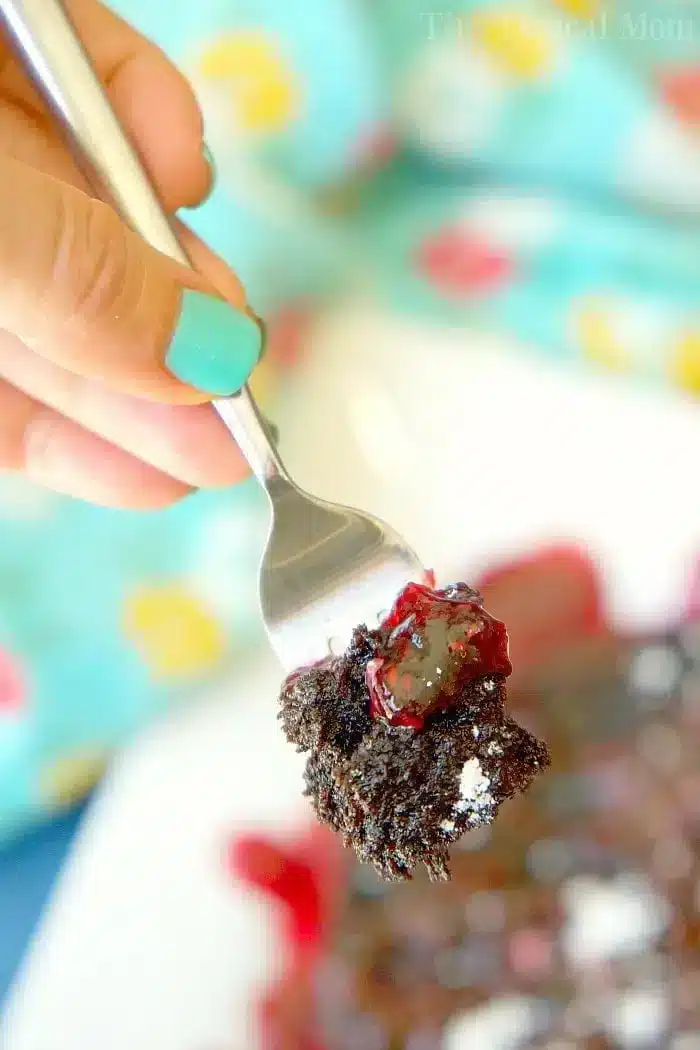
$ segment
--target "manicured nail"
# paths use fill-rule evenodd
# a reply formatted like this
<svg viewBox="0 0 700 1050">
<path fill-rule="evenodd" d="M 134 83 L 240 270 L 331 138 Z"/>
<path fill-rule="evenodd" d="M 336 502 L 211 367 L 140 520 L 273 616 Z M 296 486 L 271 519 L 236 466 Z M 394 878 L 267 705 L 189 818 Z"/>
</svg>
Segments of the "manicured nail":
<svg viewBox="0 0 700 1050">
<path fill-rule="evenodd" d="M 267 333 L 268 332 L 266 323 L 253 309 L 250 305 L 246 305 L 246 311 L 248 315 L 258 327 L 261 334 L 261 347 L 260 358 L 262 359 L 265 355 L 268 344 Z"/>
<path fill-rule="evenodd" d="M 211 395 L 223 396 L 233 394 L 246 382 L 260 357 L 262 345 L 262 333 L 257 324 L 246 314 L 238 311 L 223 300 L 188 289 L 183 292 L 181 313 L 175 333 L 166 356 L 167 368 L 181 381 Z"/>
<path fill-rule="evenodd" d="M 201 151 L 206 163 L 210 170 L 210 179 L 209 188 L 207 194 L 207 199 L 211 194 L 215 187 L 217 176 L 217 169 L 215 159 L 213 154 L 207 143 L 203 142 Z"/>
</svg>

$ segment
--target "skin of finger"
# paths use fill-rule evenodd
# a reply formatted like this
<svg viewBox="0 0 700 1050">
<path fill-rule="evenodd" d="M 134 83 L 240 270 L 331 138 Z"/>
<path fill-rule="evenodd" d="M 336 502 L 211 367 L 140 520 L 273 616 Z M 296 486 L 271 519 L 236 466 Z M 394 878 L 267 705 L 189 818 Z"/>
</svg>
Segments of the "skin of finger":
<svg viewBox="0 0 700 1050">
<path fill-rule="evenodd" d="M 0 375 L 21 391 L 49 406 L 120 448 L 187 485 L 199 488 L 231 485 L 245 478 L 249 470 L 236 444 L 210 405 L 161 405 L 112 391 L 95 382 L 73 374 L 27 349 L 20 341 L 6 333 L 0 333 Z M 6 428 L 0 416 L 0 433 Z"/>
<path fill-rule="evenodd" d="M 18 470 L 24 468 L 24 439 L 26 428 L 30 419 L 40 408 L 35 401 L 3 380 L 0 380 L 0 470 Z"/>
<path fill-rule="evenodd" d="M 129 115 L 129 126 L 134 134 L 147 167 L 155 174 L 156 170 L 178 172 L 182 183 L 191 179 L 197 186 L 189 200 L 192 205 L 208 192 L 211 173 L 202 151 L 203 137 L 203 118 L 193 92 L 186 79 L 157 47 L 97 0 L 68 0 L 67 8 L 100 76 L 106 84 L 120 113 Z"/>
<path fill-rule="evenodd" d="M 195 403 L 207 400 L 203 394 L 181 384 L 167 371 L 163 360 L 178 318 L 183 285 L 216 295 L 206 277 L 154 250 L 124 225 L 109 207 L 6 157 L 0 157 L 0 327 L 17 335 L 25 345 L 58 364 L 125 393 L 171 403 Z M 27 236 L 27 221 L 31 221 L 31 236 Z"/>
<path fill-rule="evenodd" d="M 194 206 L 207 196 L 211 188 L 211 170 L 203 155 L 202 116 L 192 90 L 184 77 L 159 49 L 112 12 L 94 0 L 74 0 L 68 6 L 81 38 L 89 51 L 97 72 L 104 82 L 117 111 L 134 142 L 167 210 Z M 13 154 L 30 163 L 36 163 L 30 155 L 38 150 L 36 145 L 25 154 L 20 137 L 16 137 L 18 116 L 26 128 L 33 127 L 33 138 L 53 142 L 44 155 L 55 162 L 45 168 L 41 162 L 36 165 L 85 189 L 84 180 L 63 150 L 64 162 L 57 164 L 55 158 L 56 138 L 52 131 L 52 122 L 36 92 L 15 60 L 8 58 L 0 42 L 0 98 L 14 115 L 7 144 Z M 0 146 L 4 144 L 3 113 L 0 117 Z"/>
<path fill-rule="evenodd" d="M 199 239 L 185 223 L 176 218 L 174 225 L 179 240 L 196 272 L 203 276 L 209 287 L 216 289 L 220 295 L 238 309 L 248 310 L 245 290 L 239 278 L 223 259 Z"/>
<path fill-rule="evenodd" d="M 162 139 L 160 131 L 154 131 L 153 110 L 147 114 L 134 108 L 124 121 L 126 126 L 130 125 L 135 142 L 144 158 L 144 162 L 165 210 L 170 213 L 184 207 L 193 207 L 209 194 L 211 178 L 208 166 L 203 164 L 198 143 L 185 144 L 175 138 Z M 0 97 L 0 154 L 8 155 L 53 177 L 89 193 L 91 188 L 52 127 L 42 122 L 32 120 L 15 104 Z M 122 102 L 117 105 L 117 112 L 125 113 L 127 103 Z M 135 131 L 134 123 L 141 124 Z M 175 113 L 171 106 L 171 116 Z"/>
<path fill-rule="evenodd" d="M 0 95 L 0 152 L 65 182 L 87 191 L 88 187 L 65 148 L 54 132 L 41 122 L 30 119 L 26 113 Z"/>
<path fill-rule="evenodd" d="M 92 434 L 8 384 L 0 381 L 0 468 L 24 472 L 32 480 L 43 486 L 74 497 L 107 506 L 146 510 L 161 508 L 181 498 L 189 492 L 188 487 L 136 459 Z"/>
<path fill-rule="evenodd" d="M 25 444 L 25 470 L 28 477 L 38 484 L 89 502 L 109 507 L 139 510 L 156 510 L 171 504 L 189 493 L 188 487 L 121 450 L 49 409 L 29 426 Z"/>
<path fill-rule="evenodd" d="M 111 83 L 109 90 L 117 113 L 122 116 L 147 170 L 153 179 L 165 209 L 172 212 L 180 207 L 194 207 L 207 197 L 212 187 L 213 172 L 204 157 L 201 119 L 183 121 L 182 116 L 190 110 L 191 90 L 184 80 L 158 51 L 151 49 L 138 54 L 122 67 Z"/>
</svg>

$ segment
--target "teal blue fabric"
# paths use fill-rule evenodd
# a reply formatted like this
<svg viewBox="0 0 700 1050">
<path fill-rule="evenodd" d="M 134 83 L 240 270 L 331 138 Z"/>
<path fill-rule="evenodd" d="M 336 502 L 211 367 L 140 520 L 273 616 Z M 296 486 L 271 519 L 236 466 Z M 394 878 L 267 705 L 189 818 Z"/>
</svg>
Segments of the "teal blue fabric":
<svg viewBox="0 0 700 1050">
<path fill-rule="evenodd" d="M 34 932 L 57 877 L 80 825 L 83 813 L 83 806 L 45 825 L 10 848 L 0 849 L 0 947 L 0 1007 L 1 1011 L 28 942 Z"/>
<path fill-rule="evenodd" d="M 0 479 L 0 844 L 79 798 L 92 784 L 82 778 L 137 731 L 227 668 L 263 640 L 256 607 L 256 567 L 264 536 L 267 510 L 253 482 L 248 482 L 226 492 L 200 493 L 167 510 L 149 514 L 110 511 L 57 496 L 35 493 L 31 486 Z M 140 640 L 124 628 L 129 596 L 144 588 L 167 595 L 173 587 L 193 596 L 226 638 L 215 661 L 195 656 L 189 673 L 161 675 Z M 199 625 L 176 605 L 169 646 L 187 648 Z M 24 688 L 18 702 L 8 702 L 3 667 L 9 663 L 21 672 Z"/>
<path fill-rule="evenodd" d="M 231 33 L 262 32 L 272 41 L 302 88 L 303 102 L 299 116 L 281 133 L 267 136 L 255 142 L 272 168 L 288 179 L 311 187 L 342 176 L 351 161 L 354 145 L 387 115 L 387 100 L 382 77 L 382 63 L 363 4 L 352 0 L 210 0 L 173 4 L 168 0 L 117 0 L 112 6 L 158 44 L 187 71 L 191 71 L 196 59 L 211 43 Z"/>
<path fill-rule="evenodd" d="M 372 262 L 374 295 L 391 309 L 438 323 L 475 326 L 484 331 L 504 335 L 556 361 L 581 364 L 582 349 L 572 337 L 572 305 L 599 294 L 622 304 L 621 314 L 635 313 L 635 303 L 666 332 L 681 331 L 693 324 L 700 281 L 700 256 L 696 249 L 698 232 L 694 225 L 594 201 L 521 189 L 514 199 L 512 185 L 450 186 L 426 183 L 423 178 L 406 172 L 388 179 L 363 209 L 363 235 L 358 254 Z M 477 217 L 484 207 L 497 208 L 502 201 L 499 236 L 515 277 L 489 288 L 474 287 L 459 296 L 428 279 L 417 261 L 427 238 L 458 229 L 469 230 L 470 216 Z M 655 355 L 644 359 L 638 347 L 630 346 L 635 374 L 657 384 L 665 384 L 667 362 L 662 344 Z M 545 213 L 541 229 L 520 229 L 515 215 L 509 237 L 507 209 L 511 212 L 514 201 L 520 213 Z"/>
</svg>

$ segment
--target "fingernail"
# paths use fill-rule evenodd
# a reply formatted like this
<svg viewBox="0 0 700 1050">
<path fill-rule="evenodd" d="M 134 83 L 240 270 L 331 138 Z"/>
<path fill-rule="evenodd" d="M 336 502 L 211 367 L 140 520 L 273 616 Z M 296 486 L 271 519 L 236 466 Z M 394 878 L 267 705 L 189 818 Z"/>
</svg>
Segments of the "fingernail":
<svg viewBox="0 0 700 1050">
<path fill-rule="evenodd" d="M 205 161 L 210 171 L 210 181 L 207 193 L 207 199 L 211 194 L 215 187 L 217 176 L 217 168 L 213 153 L 207 143 L 203 141 L 201 151 Z"/>
<path fill-rule="evenodd" d="M 262 346 L 262 333 L 257 324 L 246 314 L 238 311 L 223 300 L 188 289 L 183 294 L 181 311 L 177 327 L 166 357 L 166 366 L 179 380 L 208 394 L 224 396 L 234 393 L 245 383 L 259 360 Z"/>
<path fill-rule="evenodd" d="M 268 344 L 267 335 L 267 327 L 266 323 L 254 310 L 250 305 L 246 305 L 246 311 L 248 315 L 258 327 L 261 334 L 261 351 L 260 355 L 261 359 L 265 356 L 265 352 Z"/>
</svg>

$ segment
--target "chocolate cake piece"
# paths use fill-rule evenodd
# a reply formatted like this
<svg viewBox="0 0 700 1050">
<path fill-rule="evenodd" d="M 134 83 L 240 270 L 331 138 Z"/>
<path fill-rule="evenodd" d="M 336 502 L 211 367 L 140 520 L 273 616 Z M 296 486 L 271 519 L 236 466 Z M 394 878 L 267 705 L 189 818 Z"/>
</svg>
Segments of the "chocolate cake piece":
<svg viewBox="0 0 700 1050">
<path fill-rule="evenodd" d="M 505 680 L 510 672 L 505 626 L 485 612 L 480 595 L 464 584 L 437 591 L 420 584 L 410 584 L 398 597 L 388 617 L 374 631 L 359 625 L 346 652 L 291 675 L 282 689 L 280 718 L 287 738 L 309 754 L 305 774 L 306 789 L 319 819 L 339 831 L 361 860 L 370 863 L 388 880 L 405 880 L 422 862 L 432 879 L 448 879 L 448 847 L 469 830 L 493 821 L 502 801 L 526 789 L 537 773 L 549 764 L 548 748 L 507 716 Z"/>
</svg>

